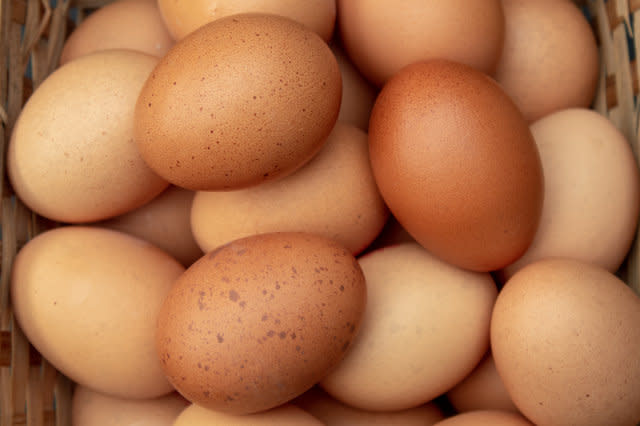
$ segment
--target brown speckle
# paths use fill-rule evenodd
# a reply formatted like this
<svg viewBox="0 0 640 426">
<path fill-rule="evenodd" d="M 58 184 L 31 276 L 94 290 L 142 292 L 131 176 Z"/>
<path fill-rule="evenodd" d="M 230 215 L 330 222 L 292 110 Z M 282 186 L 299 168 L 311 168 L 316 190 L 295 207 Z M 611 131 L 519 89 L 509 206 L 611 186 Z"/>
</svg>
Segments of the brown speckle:
<svg viewBox="0 0 640 426">
<path fill-rule="evenodd" d="M 283 331 L 278 334 L 278 335 L 280 338 L 281 339 L 285 339 L 286 337 L 286 332 Z"/>
<path fill-rule="evenodd" d="M 208 398 L 210 396 L 210 392 L 208 391 L 204 391 L 203 394 L 205 398 Z"/>
<path fill-rule="evenodd" d="M 242 308 L 244 308 L 246 304 L 246 302 L 245 301 L 241 301 L 240 303 L 239 301 L 239 306 Z"/>
<path fill-rule="evenodd" d="M 218 333 L 217 335 L 217 339 L 218 343 L 220 343 L 224 342 L 223 335 L 224 334 Z"/>
<path fill-rule="evenodd" d="M 263 314 L 262 318 L 260 319 L 263 321 L 267 321 L 268 317 L 268 315 L 267 314 Z"/>
<path fill-rule="evenodd" d="M 268 338 L 269 337 L 273 337 L 275 335 L 275 331 L 271 330 L 270 329 L 267 333 Z"/>
<path fill-rule="evenodd" d="M 290 335 L 292 340 L 295 340 L 296 339 L 296 335 L 295 333 L 291 333 L 291 335 Z"/>
<path fill-rule="evenodd" d="M 342 293 L 344 290 L 344 285 L 341 285 L 339 288 Z"/>
<path fill-rule="evenodd" d="M 231 290 L 230 292 L 229 290 L 229 299 L 234 302 L 238 301 L 239 297 L 239 295 L 235 290 Z"/>
</svg>

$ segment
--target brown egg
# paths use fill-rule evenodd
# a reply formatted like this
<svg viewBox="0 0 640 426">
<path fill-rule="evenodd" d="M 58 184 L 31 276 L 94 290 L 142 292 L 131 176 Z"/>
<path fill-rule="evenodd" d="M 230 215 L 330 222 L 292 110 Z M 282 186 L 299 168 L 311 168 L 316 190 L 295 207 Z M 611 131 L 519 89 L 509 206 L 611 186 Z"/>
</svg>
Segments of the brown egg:
<svg viewBox="0 0 640 426">
<path fill-rule="evenodd" d="M 113 50 L 95 53 L 70 62 L 53 73 L 35 90 L 20 113 L 9 143 L 7 162 L 9 178 L 18 196 L 30 209 L 43 216 L 57 221 L 73 223 L 97 221 L 118 215 L 134 209 L 148 202 L 169 185 L 147 167 L 139 153 L 133 138 L 133 119 L 135 103 L 141 88 L 157 62 L 157 58 L 142 53 L 122 50 Z"/>
<path fill-rule="evenodd" d="M 496 369 L 494 360 L 489 352 L 472 373 L 447 393 L 447 397 L 452 405 L 459 413 L 478 410 L 493 410 L 517 412 L 519 411 L 512 401 Z"/>
<path fill-rule="evenodd" d="M 541 157 L 545 183 L 545 198 L 539 227 L 531 245 L 522 257 L 502 271 L 502 277 L 507 278 L 526 265 L 545 257 L 567 257 L 598 265 L 614 273 L 620 266 L 629 250 L 635 234 L 640 210 L 640 177 L 637 164 L 629 143 L 621 132 L 605 117 L 592 110 L 575 108 L 556 112 L 537 121 L 531 127 Z"/>
<path fill-rule="evenodd" d="M 366 299 L 366 288 L 361 269 L 349 251 L 335 242 L 312 234 L 296 233 L 274 233 L 258 235 L 234 241 L 207 254 L 194 264 L 176 281 L 164 303 L 158 321 L 156 345 L 165 373 L 179 392 L 193 402 L 213 410 L 239 414 L 257 412 L 275 407 L 292 399 L 309 389 L 342 359 L 359 327 Z"/>
<path fill-rule="evenodd" d="M 370 166 L 366 133 L 351 125 L 338 123 L 320 152 L 302 168 L 287 177 L 242 190 L 211 192 L 197 192 L 191 213 L 191 222 L 196 241 L 205 252 L 233 240 L 259 233 L 291 231 L 316 233 L 334 239 L 345 246 L 355 255 L 364 249 L 380 232 L 388 216 L 388 211 L 378 191 Z"/>
<path fill-rule="evenodd" d="M 172 426 L 180 413 L 190 404 L 175 392 L 165 396 L 153 399 L 123 399 L 101 394 L 83 386 L 76 386 L 71 405 L 71 426 Z"/>
<path fill-rule="evenodd" d="M 348 55 L 361 72 L 376 85 L 381 85 L 403 67 L 412 63 L 432 59 L 445 59 L 466 64 L 487 73 L 492 73 L 501 54 L 504 32 L 504 18 L 500 0 L 405 0 L 401 2 L 393 2 L 377 0 L 338 0 L 339 32 Z"/>
<path fill-rule="evenodd" d="M 193 0 L 186 2 L 178 0 L 158 0 L 158 5 L 165 21 L 174 38 L 180 40 L 195 30 L 208 23 L 227 16 L 245 13 L 267 13 L 287 17 L 304 25 L 327 41 L 331 39 L 334 29 L 336 14 L 336 7 L 335 0 L 306 0 L 302 3 L 298 0 Z"/>
<path fill-rule="evenodd" d="M 517 272 L 507 283 L 499 294 L 491 319 L 491 345 L 496 367 L 513 401 L 522 413 L 536 424 L 581 425 L 636 425 L 640 418 L 640 358 L 638 352 L 640 341 L 640 299 L 624 282 L 600 267 L 569 259 L 547 259 L 529 265 Z"/>
<path fill-rule="evenodd" d="M 448 264 L 434 257 L 417 244 L 408 243 L 378 250 L 358 258 L 366 279 L 368 299 L 361 330 L 343 361 L 321 381 L 322 387 L 335 398 L 349 405 L 370 411 L 396 411 L 418 406 L 428 402 L 447 391 L 469 374 L 485 354 L 489 346 L 489 321 L 497 290 L 490 274 L 467 271 Z"/>
<path fill-rule="evenodd" d="M 342 99 L 338 119 L 344 122 L 352 124 L 367 132 L 370 114 L 378 91 L 377 88 L 367 81 L 353 65 L 341 46 L 335 43 L 330 46 L 336 58 L 341 72 L 342 82 Z"/>
<path fill-rule="evenodd" d="M 370 154 L 374 175 L 382 195 L 394 216 L 416 240 L 434 254 L 455 265 L 477 271 L 489 271 L 501 268 L 513 262 L 524 253 L 534 236 L 539 221 L 543 198 L 543 180 L 541 163 L 533 138 L 526 122 L 513 103 L 493 80 L 468 66 L 445 61 L 412 64 L 396 74 L 383 88 L 373 108 L 369 130 Z"/>
<path fill-rule="evenodd" d="M 332 52 L 321 38 L 303 26 L 289 19 L 272 15 L 244 14 L 219 19 L 202 27 L 177 43 L 158 64 L 143 88 L 136 106 L 135 133 L 138 147 L 145 161 L 159 174 L 176 185 L 195 190 L 216 190 L 246 187 L 289 174 L 312 158 L 322 146 L 337 120 L 341 96 L 341 80 L 339 68 Z"/>
<path fill-rule="evenodd" d="M 532 426 L 532 423 L 520 415 L 512 412 L 506 412 L 486 410 L 487 411 L 474 411 L 456 415 L 448 418 L 436 424 L 438 426 L 522 426 Z"/>
<path fill-rule="evenodd" d="M 444 415 L 438 406 L 433 403 L 429 403 L 405 410 L 392 412 L 377 412 L 361 410 L 342 403 L 327 394 L 318 387 L 314 387 L 291 402 L 302 408 L 319 419 L 327 426 L 339 426 L 343 425 L 356 426 L 431 426 L 444 419 Z"/>
<path fill-rule="evenodd" d="M 165 377 L 154 347 L 155 326 L 160 307 L 173 282 L 184 270 L 183 266 L 160 249 L 134 237 L 115 231 L 100 228 L 68 226 L 48 231 L 29 241 L 18 253 L 13 266 L 11 280 L 11 297 L 16 319 L 30 342 L 56 369 L 77 383 L 107 394 L 124 398 L 152 398 L 169 393 L 173 389 Z"/>
<path fill-rule="evenodd" d="M 95 225 L 124 232 L 145 240 L 157 246 L 170 254 L 184 265 L 189 266 L 204 254 L 197 244 L 191 230 L 191 223 L 190 218 L 192 204 L 195 192 L 173 186 L 170 187 L 147 204 L 133 211 L 109 220 L 98 223 Z"/>
<path fill-rule="evenodd" d="M 173 426 L 320 426 L 324 424 L 301 409 L 290 404 L 285 404 L 272 409 L 268 411 L 246 415 L 237 415 L 213 411 L 194 404 L 184 410 L 176 421 Z"/>
<path fill-rule="evenodd" d="M 153 56 L 162 57 L 174 43 L 161 17 L 156 0 L 117 0 L 98 9 L 81 22 L 66 40 L 60 58 L 60 65 L 82 56 L 98 51 L 110 49 L 129 49 L 146 53 Z"/>
<path fill-rule="evenodd" d="M 571 107 L 589 107 L 594 97 L 599 75 L 599 54 L 593 31 L 580 9 L 572 1 L 544 0 L 503 0 L 506 25 L 504 48 L 495 75 L 497 80 L 516 103 L 528 121 L 533 121 L 558 110 Z"/>
</svg>

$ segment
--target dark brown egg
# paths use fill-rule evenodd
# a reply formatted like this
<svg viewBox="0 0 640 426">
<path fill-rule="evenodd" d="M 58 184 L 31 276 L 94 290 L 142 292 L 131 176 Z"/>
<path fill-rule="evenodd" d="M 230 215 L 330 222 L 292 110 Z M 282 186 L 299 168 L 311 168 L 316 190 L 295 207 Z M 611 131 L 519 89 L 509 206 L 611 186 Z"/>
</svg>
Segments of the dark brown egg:
<svg viewBox="0 0 640 426">
<path fill-rule="evenodd" d="M 355 259 L 348 250 L 332 240 L 306 233 L 273 233 L 259 235 L 237 240 L 207 254 L 194 264 L 176 281 L 163 305 L 158 321 L 156 344 L 163 368 L 169 380 L 183 396 L 195 403 L 213 410 L 238 414 L 252 413 L 276 407 L 300 395 L 322 379 L 343 358 L 359 328 L 365 305 L 366 295 L 364 276 Z"/>
<path fill-rule="evenodd" d="M 141 155 L 153 170 L 175 185 L 194 190 L 219 190 L 246 187 L 288 174 L 305 164 L 322 146 L 337 120 L 341 99 L 341 77 L 337 61 L 324 40 L 303 25 L 284 17 L 262 14 L 242 14 L 221 18 L 202 27 L 176 43 L 154 70 L 140 93 L 135 112 L 135 136 Z"/>
<path fill-rule="evenodd" d="M 533 239 L 540 217 L 543 198 L 543 179 L 541 163 L 535 143 L 527 124 L 515 105 L 492 79 L 468 66 L 447 61 L 437 60 L 408 66 L 395 75 L 383 88 L 373 108 L 369 130 L 370 154 L 375 178 L 383 197 L 396 218 L 417 241 L 435 255 L 457 266 L 478 271 L 495 270 L 512 262 L 523 254 Z"/>
</svg>

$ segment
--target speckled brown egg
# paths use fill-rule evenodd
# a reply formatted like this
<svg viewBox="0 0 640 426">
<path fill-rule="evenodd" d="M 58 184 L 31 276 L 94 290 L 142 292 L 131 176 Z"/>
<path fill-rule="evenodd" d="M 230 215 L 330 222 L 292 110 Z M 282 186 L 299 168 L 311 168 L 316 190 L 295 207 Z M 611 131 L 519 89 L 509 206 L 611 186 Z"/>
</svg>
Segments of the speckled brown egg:
<svg viewBox="0 0 640 426">
<path fill-rule="evenodd" d="M 237 414 L 258 412 L 278 406 L 308 390 L 342 359 L 358 330 L 366 301 L 364 276 L 355 259 L 348 250 L 335 242 L 312 234 L 296 233 L 273 233 L 257 235 L 234 241 L 207 254 L 188 269 L 175 283 L 166 299 L 159 315 L 156 338 L 157 351 L 168 379 L 182 395 L 193 402 L 213 410 Z"/>
<path fill-rule="evenodd" d="M 167 187 L 168 183 L 156 174 L 146 165 L 137 149 L 133 135 L 135 105 L 140 89 L 157 63 L 158 58 L 139 52 L 124 50 L 109 50 L 86 55 L 61 67 L 47 77 L 36 89 L 23 108 L 13 129 L 7 153 L 7 165 L 9 177 L 16 193 L 30 209 L 50 219 L 70 223 L 98 221 L 130 211 L 150 201 Z"/>
<path fill-rule="evenodd" d="M 136 106 L 135 123 L 135 136 L 141 155 L 154 171 L 172 183 L 192 190 L 220 190 L 246 187 L 289 174 L 312 158 L 322 146 L 337 120 L 341 98 L 341 78 L 336 59 L 327 45 L 319 36 L 302 25 L 284 17 L 262 14 L 242 14 L 219 19 L 202 27 L 177 43 L 159 63 L 142 89 Z"/>
<path fill-rule="evenodd" d="M 388 211 L 380 195 L 371 171 L 366 133 L 356 127 L 338 122 L 320 152 L 306 165 L 287 177 L 245 189 L 230 191 L 196 192 L 191 213 L 191 225 L 198 244 L 206 252 L 232 240 L 260 233 L 289 231 L 310 232 L 334 239 L 350 250 L 354 255 L 360 252 L 376 237 L 383 227 L 388 216 Z"/>
<path fill-rule="evenodd" d="M 555 258 L 532 263 L 515 273 L 504 286 L 497 299 L 491 319 L 491 347 L 497 370 L 511 398 L 522 414 L 538 425 L 636 425 L 640 420 L 640 327 L 640 297 L 621 280 L 601 267 L 575 260 Z"/>
<path fill-rule="evenodd" d="M 64 64 L 81 56 L 97 51 L 111 49 L 130 49 L 158 57 L 162 57 L 174 43 L 161 17 L 156 0 L 117 0 L 101 7 L 84 19 L 66 40 L 61 53 L 60 64 Z"/>
<path fill-rule="evenodd" d="M 375 178 L 382 195 L 394 216 L 417 241 L 435 255 L 452 264 L 475 271 L 492 271 L 513 262 L 523 254 L 533 239 L 540 219 L 543 199 L 543 177 L 540 157 L 527 123 L 515 105 L 498 85 L 486 75 L 468 66 L 447 61 L 437 60 L 407 66 L 393 77 L 382 90 L 375 103 L 369 125 L 370 154 Z"/>
</svg>

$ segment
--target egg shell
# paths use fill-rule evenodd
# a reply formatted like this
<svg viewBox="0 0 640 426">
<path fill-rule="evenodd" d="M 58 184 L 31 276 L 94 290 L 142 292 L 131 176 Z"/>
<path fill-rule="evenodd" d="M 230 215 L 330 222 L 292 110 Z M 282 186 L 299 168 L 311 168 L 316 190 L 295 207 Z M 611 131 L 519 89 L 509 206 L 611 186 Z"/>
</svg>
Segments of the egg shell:
<svg viewBox="0 0 640 426">
<path fill-rule="evenodd" d="M 572 107 L 588 107 L 593 101 L 600 73 L 599 54 L 593 30 L 578 6 L 571 1 L 545 0 L 502 0 L 505 16 L 505 28 L 504 47 L 495 74 L 496 79 L 515 102 L 528 121 L 535 121 L 555 111 Z"/>
<path fill-rule="evenodd" d="M 162 57 L 174 43 L 161 17 L 156 0 L 117 0 L 99 8 L 83 20 L 73 31 L 66 40 L 61 53 L 60 60 L 61 65 L 81 56 L 98 51 L 112 49 L 130 49 L 158 57 Z"/>
<path fill-rule="evenodd" d="M 360 332 L 343 361 L 321 381 L 321 385 L 331 396 L 351 406 L 372 411 L 392 411 L 408 409 L 429 402 L 450 389 L 470 373 L 482 358 L 489 346 L 489 323 L 497 289 L 490 275 L 461 269 L 439 260 L 417 244 L 407 243 L 380 249 L 358 258 L 366 279 L 368 300 Z"/>
<path fill-rule="evenodd" d="M 570 259 L 545 259 L 529 265 L 519 271 L 508 281 L 499 294 L 491 319 L 491 345 L 496 367 L 513 401 L 522 413 L 536 424 L 587 425 L 636 425 L 640 419 L 640 358 L 637 353 L 640 346 L 640 299 L 626 284 L 609 272 L 597 266 Z"/>
<path fill-rule="evenodd" d="M 331 44 L 330 47 L 336 58 L 341 72 L 342 84 L 342 96 L 338 120 L 354 125 L 367 132 L 370 114 L 378 92 L 377 88 L 365 79 L 353 64 L 341 46 L 337 42 Z"/>
<path fill-rule="evenodd" d="M 66 226 L 42 233 L 27 243 L 16 256 L 11 274 L 11 299 L 16 320 L 30 342 L 55 368 L 75 382 L 106 394 L 126 398 L 155 398 L 174 390 L 165 377 L 154 347 L 156 321 L 161 305 L 173 282 L 185 268 L 163 251 L 148 243 L 131 236 L 107 229 L 78 226 Z"/>
<path fill-rule="evenodd" d="M 193 402 L 213 410 L 238 414 L 245 414 L 269 409 L 289 401 L 309 389 L 343 358 L 358 330 L 366 301 L 366 288 L 361 269 L 349 251 L 334 241 L 313 234 L 295 233 L 272 233 L 253 236 L 237 240 L 208 253 L 190 267 L 175 283 L 165 301 L 159 316 L 156 337 L 157 350 L 167 377 L 180 393 Z"/>
<path fill-rule="evenodd" d="M 376 412 L 361 410 L 342 403 L 331 397 L 318 387 L 314 387 L 299 397 L 292 401 L 293 404 L 299 406 L 319 419 L 327 426 L 338 426 L 342 425 L 357 426 L 431 426 L 444 418 L 442 411 L 435 403 L 429 403 L 406 410 L 391 412 Z"/>
<path fill-rule="evenodd" d="M 539 154 L 527 123 L 511 100 L 494 81 L 482 73 L 464 65 L 446 61 L 437 60 L 406 66 L 384 86 L 373 108 L 369 130 L 370 155 L 375 178 L 382 195 L 394 216 L 417 241 L 435 255 L 455 265 L 475 271 L 493 271 L 512 263 L 523 254 L 533 239 L 539 222 L 543 199 L 543 176 Z"/>
<path fill-rule="evenodd" d="M 302 25 L 284 17 L 262 14 L 241 14 L 219 19 L 202 27 L 176 43 L 154 70 L 142 89 L 136 106 L 135 121 L 135 138 L 142 157 L 159 174 L 175 185 L 194 190 L 222 190 L 246 187 L 289 174 L 310 160 L 322 146 L 337 121 L 341 97 L 341 76 L 335 57 L 322 39 Z"/>
<path fill-rule="evenodd" d="M 304 25 L 327 41 L 331 39 L 334 29 L 336 17 L 336 7 L 335 0 L 306 0 L 302 3 L 298 0 L 192 0 L 188 2 L 176 0 L 158 0 L 158 4 L 165 22 L 175 39 L 179 40 L 208 23 L 227 16 L 244 13 L 269 13 L 289 18 Z"/>
<path fill-rule="evenodd" d="M 436 426 L 485 426 L 489 425 L 494 426 L 532 426 L 532 423 L 517 413 L 486 410 L 487 411 L 475 411 L 459 414 L 448 418 L 436 424 Z"/>
<path fill-rule="evenodd" d="M 302 409 L 290 404 L 285 404 L 272 409 L 268 411 L 246 415 L 236 415 L 213 411 L 197 405 L 193 404 L 185 410 L 178 418 L 173 426 L 320 426 L 324 424 Z"/>
<path fill-rule="evenodd" d="M 545 183 L 544 203 L 540 223 L 534 239 L 524 255 L 501 272 L 503 282 L 526 265 L 547 257 L 566 257 L 598 265 L 612 272 L 619 268 L 630 248 L 635 235 L 640 211 L 640 176 L 633 152 L 627 140 L 611 121 L 595 111 L 579 108 L 572 108 L 551 114 L 533 123 L 531 129 L 541 157 Z"/>
<path fill-rule="evenodd" d="M 152 399 L 137 400 L 117 398 L 102 394 L 83 386 L 76 386 L 71 403 L 71 426 L 172 426 L 176 418 L 190 404 L 175 392 L 164 396 Z"/>
<path fill-rule="evenodd" d="M 292 174 L 283 178 L 245 189 L 232 191 L 198 192 L 195 196 L 191 213 L 191 225 L 198 244 L 205 252 L 236 239 L 260 233 L 289 231 L 315 233 L 336 240 L 350 250 L 354 255 L 362 251 L 379 234 L 388 216 L 388 211 L 375 183 L 369 160 L 367 134 L 352 125 L 337 123 L 321 151 L 307 164 Z"/>
<path fill-rule="evenodd" d="M 480 410 L 492 410 L 518 412 L 517 408 L 512 401 L 498 373 L 492 356 L 489 352 L 480 363 L 466 378 L 447 393 L 447 398 L 458 413 Z"/>
<path fill-rule="evenodd" d="M 133 138 L 133 118 L 135 104 L 140 90 L 158 61 L 155 57 L 139 52 L 120 50 L 112 50 L 90 54 L 62 66 L 47 77 L 36 89 L 23 108 L 12 133 L 7 156 L 7 164 L 10 181 L 17 195 L 31 210 L 50 219 L 71 223 L 92 222 L 112 217 L 134 209 L 148 202 L 165 189 L 168 183 L 152 172 L 140 156 Z"/>
<path fill-rule="evenodd" d="M 98 226 L 124 232 L 145 240 L 157 246 L 170 254 L 184 265 L 189 266 L 204 254 L 197 244 L 191 229 L 191 209 L 195 192 L 174 186 L 170 187 L 144 206 L 120 216 L 95 224 Z"/>
<path fill-rule="evenodd" d="M 501 53 L 504 35 L 504 17 L 500 0 L 405 0 L 401 2 L 393 2 L 377 0 L 338 0 L 339 32 L 347 54 L 363 75 L 379 87 L 403 67 L 412 63 L 434 59 L 445 59 L 466 64 L 488 74 L 493 72 Z"/>
</svg>

